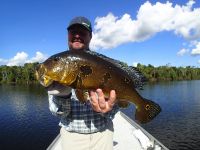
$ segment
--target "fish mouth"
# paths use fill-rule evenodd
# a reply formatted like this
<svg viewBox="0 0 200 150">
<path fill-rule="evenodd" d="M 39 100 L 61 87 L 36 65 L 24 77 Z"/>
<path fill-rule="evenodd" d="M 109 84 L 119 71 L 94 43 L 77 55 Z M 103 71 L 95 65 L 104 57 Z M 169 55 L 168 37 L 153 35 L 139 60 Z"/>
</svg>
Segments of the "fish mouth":
<svg viewBox="0 0 200 150">
<path fill-rule="evenodd" d="M 40 83 L 41 84 L 45 87 L 47 87 L 53 83 L 53 81 L 49 76 L 45 75 L 40 75 L 37 70 L 35 73 L 36 78 Z"/>
<path fill-rule="evenodd" d="M 43 75 L 41 79 L 43 80 L 40 80 L 40 83 L 45 87 L 46 87 L 50 86 L 53 82 L 53 80 L 49 77 L 45 75 Z"/>
</svg>

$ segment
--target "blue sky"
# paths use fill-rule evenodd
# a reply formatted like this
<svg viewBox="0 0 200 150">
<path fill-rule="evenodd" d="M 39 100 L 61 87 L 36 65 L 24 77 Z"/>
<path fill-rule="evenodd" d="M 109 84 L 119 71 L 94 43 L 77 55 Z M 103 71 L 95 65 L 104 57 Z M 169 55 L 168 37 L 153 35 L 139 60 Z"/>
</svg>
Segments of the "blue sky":
<svg viewBox="0 0 200 150">
<path fill-rule="evenodd" d="M 131 65 L 138 63 L 149 65 L 159 66 L 168 64 L 172 66 L 193 66 L 200 67 L 200 1 L 177 0 L 168 1 L 120 0 L 97 0 L 93 1 L 89 0 L 78 0 L 74 1 L 64 0 L 16 0 L 0 0 L 0 65 L 22 65 L 27 62 L 43 61 L 48 57 L 54 54 L 68 49 L 67 44 L 67 33 L 66 28 L 70 20 L 76 16 L 85 16 L 91 20 L 93 27 L 93 38 L 90 46 L 91 49 L 110 57 L 123 61 Z"/>
</svg>

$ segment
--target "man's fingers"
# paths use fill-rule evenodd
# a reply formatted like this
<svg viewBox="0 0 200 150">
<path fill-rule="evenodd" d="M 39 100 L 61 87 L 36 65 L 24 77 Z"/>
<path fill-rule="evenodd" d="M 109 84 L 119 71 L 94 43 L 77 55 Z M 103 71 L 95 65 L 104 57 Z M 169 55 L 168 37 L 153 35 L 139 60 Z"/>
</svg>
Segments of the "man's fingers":
<svg viewBox="0 0 200 150">
<path fill-rule="evenodd" d="M 94 91 L 90 91 L 90 99 L 91 105 L 94 111 L 95 110 L 97 112 L 101 112 L 100 106 L 99 108 L 98 98 L 95 92 Z"/>
<path fill-rule="evenodd" d="M 108 103 L 109 107 L 111 107 L 111 109 L 116 102 L 116 94 L 115 90 L 112 90 L 111 89 L 109 98 Z"/>
<path fill-rule="evenodd" d="M 90 91 L 90 99 L 92 107 L 94 111 L 99 112 L 105 113 L 111 110 L 112 110 L 113 107 L 116 102 L 116 95 L 115 90 L 111 90 L 110 93 L 108 100 L 105 99 L 105 96 L 102 90 L 101 89 L 97 89 L 94 93 L 94 91 Z"/>
<path fill-rule="evenodd" d="M 106 103 L 104 95 L 101 89 L 97 89 L 96 91 L 98 96 L 98 101 L 100 109 L 105 109 L 106 107 Z"/>
</svg>

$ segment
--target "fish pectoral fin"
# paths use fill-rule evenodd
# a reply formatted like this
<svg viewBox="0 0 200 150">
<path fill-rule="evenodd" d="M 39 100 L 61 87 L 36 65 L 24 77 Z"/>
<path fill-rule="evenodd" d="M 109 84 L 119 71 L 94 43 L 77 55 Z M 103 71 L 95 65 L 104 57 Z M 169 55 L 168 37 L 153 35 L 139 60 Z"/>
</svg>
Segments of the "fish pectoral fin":
<svg viewBox="0 0 200 150">
<path fill-rule="evenodd" d="M 118 102 L 117 103 L 120 108 L 126 108 L 131 104 L 127 101 L 123 100 L 118 100 Z"/>
<path fill-rule="evenodd" d="M 76 89 L 75 92 L 76 96 L 81 103 L 83 103 L 87 101 L 88 99 L 89 101 L 89 95 L 88 90 L 86 90 Z"/>
<path fill-rule="evenodd" d="M 146 123 L 150 121 L 156 117 L 161 111 L 161 107 L 156 103 L 150 100 L 144 99 L 144 100 L 143 104 L 138 106 L 136 109 L 135 115 L 135 119 L 139 121 L 141 123 Z"/>
<path fill-rule="evenodd" d="M 77 73 L 76 72 L 73 72 L 69 73 L 68 74 L 66 73 L 63 75 L 59 82 L 69 86 L 70 85 L 74 83 L 75 82 L 76 82 L 77 77 Z"/>
</svg>

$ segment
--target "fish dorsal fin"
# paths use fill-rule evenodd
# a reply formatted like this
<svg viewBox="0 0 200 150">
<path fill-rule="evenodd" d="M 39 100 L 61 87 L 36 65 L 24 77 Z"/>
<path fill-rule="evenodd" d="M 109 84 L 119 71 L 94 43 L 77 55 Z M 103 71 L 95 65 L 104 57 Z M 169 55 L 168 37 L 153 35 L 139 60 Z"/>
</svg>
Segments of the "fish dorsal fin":
<svg viewBox="0 0 200 150">
<path fill-rule="evenodd" d="M 147 78 L 143 75 L 141 71 L 138 70 L 138 68 L 132 66 L 128 66 L 128 71 L 129 69 L 133 77 L 134 77 L 138 80 L 135 80 L 134 84 L 138 85 L 137 86 L 136 88 L 140 89 L 144 89 L 143 88 L 144 83 L 147 81 Z M 136 82 L 138 83 L 135 83 Z"/>
<path fill-rule="evenodd" d="M 90 51 L 84 51 L 92 55 L 94 55 L 103 59 L 106 61 L 107 61 L 113 64 L 123 70 L 129 75 L 130 75 L 131 78 L 134 84 L 134 87 L 140 89 L 142 89 L 143 86 L 145 81 L 146 81 L 146 79 L 142 73 L 135 67 L 129 66 L 124 63 L 124 62 L 110 58 L 102 54 L 96 53 L 98 52 Z"/>
</svg>

